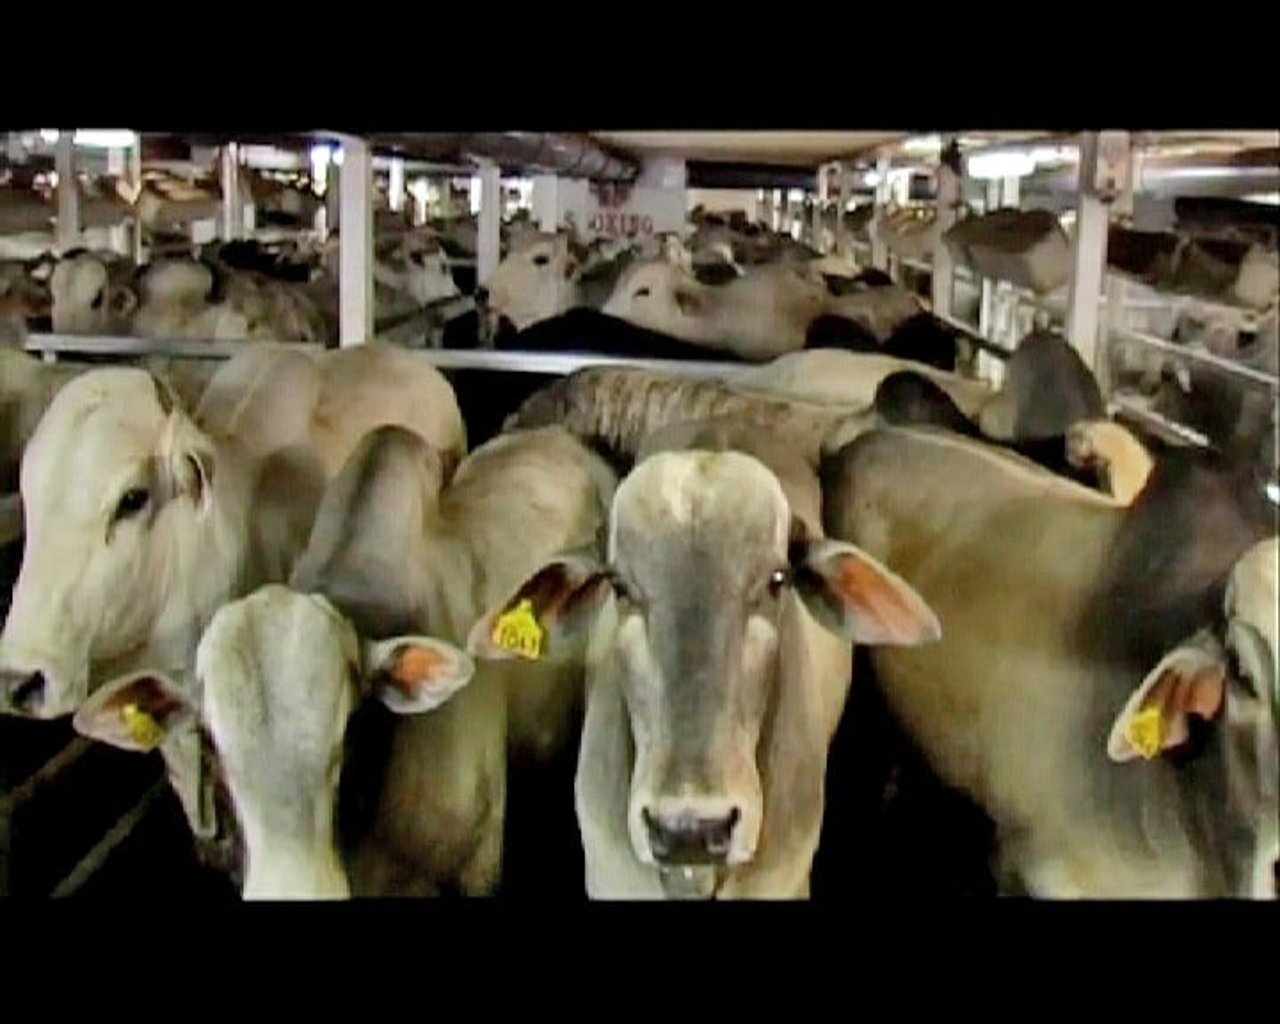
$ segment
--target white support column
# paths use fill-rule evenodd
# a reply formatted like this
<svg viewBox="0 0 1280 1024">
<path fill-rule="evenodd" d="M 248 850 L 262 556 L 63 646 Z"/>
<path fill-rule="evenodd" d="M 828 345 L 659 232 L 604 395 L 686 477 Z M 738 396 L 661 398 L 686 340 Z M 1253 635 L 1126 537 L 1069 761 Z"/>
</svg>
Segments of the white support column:
<svg viewBox="0 0 1280 1024">
<path fill-rule="evenodd" d="M 783 228 L 785 193 L 783 189 L 775 189 L 770 193 L 771 205 L 771 216 L 770 227 L 775 232 L 781 232 Z"/>
<path fill-rule="evenodd" d="M 889 181 L 890 161 L 887 156 L 881 156 L 877 162 L 877 180 L 875 192 L 875 208 L 871 225 L 872 247 L 872 264 L 874 268 L 888 271 L 888 251 L 880 237 L 880 221 L 890 196 L 890 185 Z"/>
<path fill-rule="evenodd" d="M 811 239 L 812 247 L 817 251 L 825 253 L 826 249 L 823 238 L 822 225 L 822 215 L 828 199 L 828 176 L 827 169 L 824 165 L 818 169 L 811 213 Z"/>
<path fill-rule="evenodd" d="M 941 240 L 941 236 L 954 225 L 956 218 L 956 207 L 961 194 L 960 176 L 949 166 L 942 162 L 937 170 L 936 201 L 936 226 L 939 240 L 933 252 L 931 277 L 932 307 L 934 314 L 940 316 L 951 316 L 952 312 L 954 289 L 954 261 L 949 250 Z"/>
<path fill-rule="evenodd" d="M 1094 372 L 1104 399 L 1109 397 L 1112 389 L 1111 358 L 1112 332 L 1127 325 L 1126 305 L 1128 289 L 1125 277 L 1107 272 L 1106 255 L 1104 250 L 1103 261 L 1103 277 L 1106 302 L 1104 310 L 1104 327 L 1098 343 Z M 1111 208 L 1112 215 L 1130 219 L 1134 213 L 1134 183 L 1138 176 L 1138 163 L 1141 155 L 1131 150 L 1131 141 L 1126 134 L 1110 143 L 1116 152 L 1127 156 L 1120 170 L 1120 187 Z M 1123 133 L 1107 133 L 1118 136 Z"/>
<path fill-rule="evenodd" d="M 228 143 L 220 149 L 219 157 L 222 198 L 220 225 L 221 239 L 232 240 L 243 236 L 244 226 L 244 216 L 239 177 L 239 155 L 237 143 Z"/>
<path fill-rule="evenodd" d="M 325 235 L 340 230 L 341 210 L 341 190 L 342 168 L 335 162 L 331 160 L 326 173 L 325 212 Z"/>
<path fill-rule="evenodd" d="M 994 315 L 995 283 L 984 277 L 981 282 L 981 292 L 979 322 L 979 333 L 985 338 L 990 339 L 994 323 Z M 984 214 L 999 208 L 1001 185 L 999 180 L 987 181 Z"/>
<path fill-rule="evenodd" d="M 73 146 L 74 130 L 62 128 L 59 132 L 55 153 L 55 168 L 57 175 L 57 211 L 55 244 L 61 253 L 74 248 L 80 243 L 79 197 L 74 150 Z"/>
<path fill-rule="evenodd" d="M 16 132 L 8 132 L 6 135 L 6 147 L 7 157 L 10 164 L 14 164 L 23 162 L 25 158 L 20 133 Z"/>
<path fill-rule="evenodd" d="M 405 203 L 405 168 L 403 159 L 396 157 L 392 157 L 389 164 L 389 182 L 388 193 L 389 207 L 392 212 L 400 213 L 404 211 Z"/>
<path fill-rule="evenodd" d="M 106 169 L 108 175 L 119 180 L 125 180 L 127 170 L 128 150 L 120 147 L 109 147 L 106 153 Z M 131 251 L 128 226 L 123 223 L 111 225 L 108 230 L 109 248 L 114 252 L 127 256 Z"/>
<path fill-rule="evenodd" d="M 533 178 L 531 199 L 533 219 L 541 232 L 554 233 L 559 225 L 559 178 L 554 175 L 538 175 Z"/>
<path fill-rule="evenodd" d="M 481 286 L 486 283 L 498 266 L 500 259 L 501 203 L 501 182 L 499 165 L 490 161 L 483 161 L 480 171 L 481 193 L 478 223 L 477 281 Z"/>
<path fill-rule="evenodd" d="M 1108 204 L 1123 192 L 1130 168 L 1128 134 L 1121 132 L 1084 133 L 1080 142 L 1079 187 L 1077 200 L 1072 269 L 1067 312 L 1067 337 L 1094 373 L 1105 373 L 1099 351 L 1100 303 L 1106 266 L 1109 219 Z"/>
<path fill-rule="evenodd" d="M 836 164 L 836 251 L 843 258 L 852 260 L 852 239 L 845 220 L 846 207 L 852 190 L 851 174 L 847 164 L 841 162 Z"/>
<path fill-rule="evenodd" d="M 340 346 L 347 347 L 363 344 L 372 339 L 374 331 L 372 157 L 367 141 L 345 136 L 342 141 L 343 163 L 338 185 L 341 228 L 339 246 L 339 292 Z"/>
<path fill-rule="evenodd" d="M 138 134 L 133 145 L 128 149 L 128 180 L 135 195 L 140 195 L 142 184 L 142 134 Z M 134 263 L 140 265 L 143 261 L 143 224 L 135 206 L 131 229 L 131 252 Z"/>
</svg>

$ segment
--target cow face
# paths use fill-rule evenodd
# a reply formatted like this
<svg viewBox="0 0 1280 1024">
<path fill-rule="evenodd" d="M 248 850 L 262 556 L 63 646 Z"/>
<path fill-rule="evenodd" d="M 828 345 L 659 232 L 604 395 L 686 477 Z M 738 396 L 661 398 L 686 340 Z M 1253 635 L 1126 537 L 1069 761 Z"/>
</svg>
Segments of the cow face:
<svg viewBox="0 0 1280 1024">
<path fill-rule="evenodd" d="M 802 606 L 824 626 L 848 639 L 871 643 L 918 644 L 941 635 L 934 615 L 908 585 L 851 545 L 805 538 L 794 525 L 779 479 L 759 461 L 739 452 L 682 451 L 658 453 L 641 462 L 618 489 L 612 509 L 606 567 L 578 557 L 557 560 L 536 574 L 472 629 L 470 649 L 484 657 L 579 657 L 591 632 L 592 659 L 622 691 L 635 745 L 627 818 L 634 853 L 644 864 L 743 864 L 753 860 L 765 811 L 757 750 L 769 710 L 776 701 L 785 631 L 796 629 Z"/>
<path fill-rule="evenodd" d="M 1122 764 L 1183 751 L 1193 739 L 1196 718 L 1213 729 L 1188 787 L 1200 783 L 1199 791 L 1220 802 L 1208 820 L 1226 823 L 1223 834 L 1208 837 L 1222 852 L 1229 887 L 1245 896 L 1278 896 L 1275 871 L 1280 863 L 1280 676 L 1277 672 L 1277 541 L 1274 537 L 1254 545 L 1235 564 L 1227 582 L 1223 621 L 1205 629 L 1171 649 L 1142 681 L 1114 723 L 1106 748 L 1111 759 Z M 1218 768 L 1212 790 L 1202 786 L 1210 771 Z"/>
<path fill-rule="evenodd" d="M 181 783 L 184 751 L 178 741 L 200 724 L 214 750 L 214 772 L 228 793 L 246 859 L 245 898 L 344 898 L 349 891 L 336 846 L 334 819 L 347 718 L 364 695 L 374 695 L 396 714 L 422 713 L 440 706 L 470 681 L 475 667 L 465 653 L 432 638 L 408 636 L 361 644 L 351 626 L 326 599 L 273 584 L 219 610 L 202 636 L 196 656 L 199 701 L 161 673 L 137 672 L 101 688 L 77 712 L 74 725 L 83 734 L 130 751 L 162 750 L 175 788 Z"/>
<path fill-rule="evenodd" d="M 70 713 L 88 695 L 93 668 L 128 659 L 144 648 L 156 628 L 181 626 L 179 604 L 172 603 L 178 587 L 229 587 L 221 575 L 236 568 L 200 562 L 192 535 L 210 512 L 215 461 L 212 443 L 194 426 L 166 385 L 142 370 L 113 368 L 89 372 L 68 383 L 49 405 L 24 455 L 20 478 L 27 530 L 26 549 L 0 645 L 0 696 L 5 709 L 46 719 Z"/>
<path fill-rule="evenodd" d="M 708 311 L 706 307 L 706 290 L 691 273 L 679 265 L 665 260 L 658 260 L 639 264 L 624 272 L 602 312 L 644 328 L 681 337 L 689 336 L 705 321 Z"/>
<path fill-rule="evenodd" d="M 76 334 L 105 333 L 134 310 L 139 302 L 132 289 L 110 282 L 106 265 L 94 255 L 82 253 L 58 263 L 51 274 L 50 287 L 52 295 L 52 324 L 54 332 Z"/>
<path fill-rule="evenodd" d="M 486 285 L 488 296 L 488 308 L 492 316 L 506 318 L 519 330 L 567 311 L 576 301 L 576 278 L 581 264 L 572 251 L 571 240 L 566 233 L 553 235 L 539 234 L 535 240 L 509 253 L 495 270 Z"/>
</svg>

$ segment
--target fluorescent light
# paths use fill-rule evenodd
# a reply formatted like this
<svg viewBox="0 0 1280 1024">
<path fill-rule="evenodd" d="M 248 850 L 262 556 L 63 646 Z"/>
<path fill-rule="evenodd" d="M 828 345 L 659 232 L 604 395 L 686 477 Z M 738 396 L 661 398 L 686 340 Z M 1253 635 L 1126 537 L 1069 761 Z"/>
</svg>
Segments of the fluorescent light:
<svg viewBox="0 0 1280 1024">
<path fill-rule="evenodd" d="M 469 197 L 469 209 L 472 214 L 479 214 L 481 207 L 482 184 L 479 176 L 472 176 L 468 179 Z"/>
<path fill-rule="evenodd" d="M 1280 192 L 1271 192 L 1269 193 L 1254 193 L 1243 197 L 1244 201 L 1273 205 L 1280 205 Z"/>
<path fill-rule="evenodd" d="M 128 130 L 115 129 L 97 130 L 75 130 L 73 145 L 88 148 L 127 148 L 136 144 L 138 136 L 135 132 Z"/>
<path fill-rule="evenodd" d="M 941 137 L 935 134 L 909 138 L 903 144 L 902 148 L 905 153 L 913 155 L 929 155 L 938 153 L 941 149 Z"/>
<path fill-rule="evenodd" d="M 880 182 L 880 174 L 875 170 L 866 172 L 863 178 L 864 185 L 868 187 L 875 188 L 879 186 Z"/>
<path fill-rule="evenodd" d="M 1265 488 L 1268 498 L 1275 504 L 1280 505 L 1280 484 L 1273 481 L 1267 483 Z"/>
<path fill-rule="evenodd" d="M 38 133 L 44 142 L 50 145 L 56 144 L 60 136 L 59 130 L 53 129 L 40 129 Z"/>
<path fill-rule="evenodd" d="M 998 152 L 971 156 L 966 165 L 967 175 L 973 179 L 996 180 L 1029 175 L 1035 170 L 1036 162 L 1032 154 L 1023 152 Z"/>
</svg>

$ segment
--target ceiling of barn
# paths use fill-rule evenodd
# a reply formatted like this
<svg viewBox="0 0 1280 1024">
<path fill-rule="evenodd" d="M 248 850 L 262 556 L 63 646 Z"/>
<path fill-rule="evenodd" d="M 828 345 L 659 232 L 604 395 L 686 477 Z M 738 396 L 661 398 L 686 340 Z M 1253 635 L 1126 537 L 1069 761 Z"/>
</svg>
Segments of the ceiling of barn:
<svg viewBox="0 0 1280 1024">
<path fill-rule="evenodd" d="M 756 131 L 650 131 L 620 132 L 598 131 L 589 134 L 600 143 L 636 155 L 668 154 L 707 162 L 750 163 L 811 167 L 839 158 L 847 158 L 905 137 L 902 132 Z"/>
</svg>

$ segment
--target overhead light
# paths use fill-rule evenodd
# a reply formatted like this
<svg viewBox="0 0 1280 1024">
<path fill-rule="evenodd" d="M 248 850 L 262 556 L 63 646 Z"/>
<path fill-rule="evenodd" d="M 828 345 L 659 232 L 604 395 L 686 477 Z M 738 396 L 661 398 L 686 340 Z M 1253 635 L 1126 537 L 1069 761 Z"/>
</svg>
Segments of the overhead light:
<svg viewBox="0 0 1280 1024">
<path fill-rule="evenodd" d="M 969 177 L 982 180 L 996 180 L 1029 175 L 1035 170 L 1036 162 L 1031 153 L 1021 152 L 996 152 L 971 156 L 966 162 L 966 172 Z"/>
<path fill-rule="evenodd" d="M 934 135 L 917 136 L 907 139 L 901 147 L 904 152 L 911 155 L 927 155 L 939 153 L 941 149 L 941 139 L 939 135 Z"/>
<path fill-rule="evenodd" d="M 1273 205 L 1280 205 L 1280 192 L 1271 192 L 1269 193 L 1254 193 L 1243 197 L 1244 201 Z"/>
<path fill-rule="evenodd" d="M 1266 493 L 1269 499 L 1275 504 L 1280 505 L 1280 484 L 1274 481 L 1266 483 Z"/>
<path fill-rule="evenodd" d="M 44 142 L 50 145 L 56 144 L 60 136 L 59 130 L 53 129 L 40 129 L 38 133 Z"/>
<path fill-rule="evenodd" d="M 875 188 L 879 186 L 880 182 L 880 174 L 876 171 L 872 170 L 865 173 L 863 177 L 863 182 L 865 186 Z"/>
<path fill-rule="evenodd" d="M 85 130 L 77 129 L 73 137 L 73 144 L 80 147 L 91 148 L 128 148 L 136 144 L 138 138 L 137 133 L 129 130 L 114 129 L 96 130 Z"/>
</svg>

